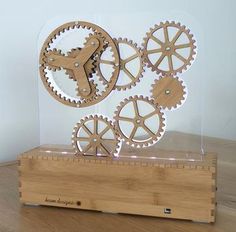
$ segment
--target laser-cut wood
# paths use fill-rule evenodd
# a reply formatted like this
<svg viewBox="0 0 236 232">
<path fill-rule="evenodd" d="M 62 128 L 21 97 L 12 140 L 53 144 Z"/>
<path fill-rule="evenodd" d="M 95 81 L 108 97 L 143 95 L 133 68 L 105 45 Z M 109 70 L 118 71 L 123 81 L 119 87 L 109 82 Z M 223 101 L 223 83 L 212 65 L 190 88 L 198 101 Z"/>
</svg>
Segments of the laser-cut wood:
<svg viewBox="0 0 236 232">
<path fill-rule="evenodd" d="M 20 189 L 20 201 L 24 203 L 93 210 L 135 214 L 190 220 L 205 222 L 215 222 L 215 200 L 216 178 L 216 156 L 212 154 L 208 154 L 202 157 L 202 161 L 167 160 L 149 159 L 136 159 L 121 157 L 119 158 L 75 157 L 71 147 L 61 147 L 50 146 L 36 148 L 19 156 Z M 121 155 L 129 155 L 128 151 L 124 150 Z M 144 150 L 139 150 L 141 154 L 145 156 Z M 176 157 L 182 153 L 176 152 Z"/>
</svg>

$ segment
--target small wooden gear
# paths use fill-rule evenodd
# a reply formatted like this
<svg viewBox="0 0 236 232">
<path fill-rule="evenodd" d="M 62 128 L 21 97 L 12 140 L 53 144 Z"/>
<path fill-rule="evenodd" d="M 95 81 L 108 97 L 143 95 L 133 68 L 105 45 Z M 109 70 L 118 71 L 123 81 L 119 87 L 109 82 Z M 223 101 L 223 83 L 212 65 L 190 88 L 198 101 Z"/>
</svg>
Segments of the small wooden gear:
<svg viewBox="0 0 236 232">
<path fill-rule="evenodd" d="M 181 106 L 185 99 L 186 93 L 186 88 L 182 80 L 181 80 L 177 77 L 169 76 L 165 76 L 155 81 L 156 82 L 152 85 L 152 89 L 151 91 L 152 97 L 155 103 L 162 107 L 163 109 L 167 109 L 172 110 L 170 109 L 175 109 L 180 106 Z"/>
<path fill-rule="evenodd" d="M 97 156 L 117 156 L 119 152 L 120 148 L 120 141 L 118 133 L 114 126 L 112 122 L 105 117 L 97 115 L 89 115 L 79 121 L 75 126 L 73 130 L 72 137 L 72 145 L 76 153 L 77 154 Z"/>
<path fill-rule="evenodd" d="M 128 145 L 136 147 L 147 147 L 152 145 L 158 141 L 162 136 L 164 132 L 165 122 L 164 114 L 161 110 L 161 108 L 156 105 L 153 101 L 147 97 L 139 96 L 134 96 L 124 100 L 118 107 L 114 117 L 116 126 L 118 130 L 120 135 Z M 148 125 L 147 121 L 152 118 L 154 119 L 154 123 Z M 147 108 L 149 112 L 144 114 L 141 112 L 143 108 Z M 142 134 L 141 135 L 137 133 L 138 129 L 142 129 Z M 128 132 L 124 131 L 131 126 L 131 130 Z M 125 111 L 128 112 L 128 117 L 125 113 Z M 122 125 L 122 122 L 126 122 L 127 123 Z M 133 113 L 133 117 L 129 115 Z M 140 103 L 145 104 L 140 106 Z"/>
<path fill-rule="evenodd" d="M 119 74 L 119 54 L 116 45 L 108 34 L 108 33 L 96 25 L 91 23 L 79 21 L 80 22 L 71 22 L 63 25 L 54 30 L 45 41 L 42 47 L 40 55 L 40 72 L 41 78 L 48 92 L 57 100 L 67 105 L 75 107 L 86 107 L 97 103 L 104 99 L 111 92 L 115 85 Z M 90 80 L 95 71 L 96 63 L 95 65 L 96 58 L 109 46 L 113 55 L 115 65 L 111 76 L 103 88 L 99 92 L 95 83 Z M 90 33 L 92 31 L 87 38 L 84 38 L 85 42 L 83 47 L 73 48 L 69 51 L 67 51 L 67 55 L 63 54 L 56 46 L 54 43 L 56 39 L 61 38 L 64 33 L 73 32 L 77 32 L 80 30 L 86 30 Z M 55 81 L 51 72 L 63 69 L 70 79 L 77 82 L 76 95 L 72 96 L 64 91 Z"/>
<path fill-rule="evenodd" d="M 195 45 L 195 41 L 192 34 L 190 34 L 190 30 L 180 24 L 181 23 L 170 22 L 166 22 L 156 26 L 147 33 L 147 37 L 144 38 L 143 49 L 144 59 L 148 66 L 154 71 L 163 75 L 175 74 L 180 73 L 190 65 L 194 58 L 196 46 Z M 154 41 L 155 47 L 148 48 Z M 170 34 L 174 29 L 174 36 L 171 38 Z M 185 42 L 179 41 L 182 36 Z M 166 67 L 160 67 L 166 62 Z M 185 54 L 183 55 L 182 53 L 185 49 Z M 150 58 L 154 56 L 155 60 Z"/>
<path fill-rule="evenodd" d="M 144 69 L 144 65 L 141 48 L 138 47 L 136 43 L 135 43 L 131 40 L 126 39 L 128 38 L 121 39 L 123 38 L 119 38 L 117 39 L 113 39 L 113 40 L 117 46 L 118 51 L 120 56 L 120 72 L 117 83 L 116 84 L 114 88 L 115 89 L 119 91 L 122 90 L 130 89 L 133 87 L 131 86 L 136 86 L 136 83 L 140 81 L 140 79 L 143 75 Z M 99 58 L 97 70 L 101 81 L 105 84 L 106 84 L 108 80 L 106 78 L 101 69 L 101 65 L 105 65 L 114 66 L 115 62 L 111 60 L 103 59 L 101 53 L 101 57 Z M 125 48 L 131 52 L 132 50 L 132 54 L 126 55 L 121 55 L 121 45 L 123 49 L 124 48 Z M 135 71 L 133 68 L 132 70 L 127 66 L 132 65 L 131 62 L 136 62 L 135 65 Z M 126 80 L 120 80 L 121 76 L 121 74 L 123 74 L 122 77 Z M 121 81 L 125 82 L 123 83 L 118 83 Z"/>
</svg>

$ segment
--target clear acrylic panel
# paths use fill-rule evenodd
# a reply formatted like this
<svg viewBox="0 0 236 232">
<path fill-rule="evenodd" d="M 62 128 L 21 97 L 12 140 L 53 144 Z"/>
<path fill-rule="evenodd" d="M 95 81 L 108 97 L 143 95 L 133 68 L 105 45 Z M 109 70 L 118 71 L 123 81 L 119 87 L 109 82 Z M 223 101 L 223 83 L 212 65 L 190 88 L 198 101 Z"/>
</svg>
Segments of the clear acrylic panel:
<svg viewBox="0 0 236 232">
<path fill-rule="evenodd" d="M 142 12 L 139 17 L 135 16 L 136 21 L 130 20 L 132 15 L 128 14 L 116 15 L 88 15 L 78 18 L 69 17 L 53 19 L 44 25 L 39 36 L 38 45 L 40 69 L 39 82 L 40 132 L 40 144 L 76 145 L 88 155 L 97 154 L 103 156 L 107 151 L 117 157 L 152 159 L 185 160 L 191 161 L 202 160 L 204 153 L 202 137 L 202 104 L 204 104 L 202 93 L 202 72 L 200 67 L 204 64 L 199 62 L 196 53 L 202 41 L 199 25 L 191 18 L 178 15 L 171 20 L 156 16 L 149 12 Z M 98 137 L 86 138 L 92 132 L 105 133 L 104 141 L 105 145 L 95 149 L 93 144 L 99 143 Z M 118 135 L 105 128 L 111 126 L 115 125 Z M 82 75 L 87 77 L 87 83 L 77 79 Z M 74 154 L 74 151 L 66 150 L 65 153 Z M 100 114 L 108 119 L 103 120 L 99 118 Z M 72 135 L 78 139 L 72 142 Z M 120 141 L 113 143 L 120 136 Z M 92 118 L 84 118 L 93 114 Z"/>
</svg>

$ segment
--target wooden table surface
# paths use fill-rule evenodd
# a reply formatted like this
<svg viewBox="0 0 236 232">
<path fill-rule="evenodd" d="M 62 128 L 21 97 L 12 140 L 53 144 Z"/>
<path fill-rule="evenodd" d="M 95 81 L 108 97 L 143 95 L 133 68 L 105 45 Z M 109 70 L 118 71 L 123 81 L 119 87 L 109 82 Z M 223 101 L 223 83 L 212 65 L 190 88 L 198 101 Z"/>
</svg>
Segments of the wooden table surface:
<svg viewBox="0 0 236 232">
<path fill-rule="evenodd" d="M 185 232 L 236 232 L 236 142 L 225 140 L 206 137 L 204 140 L 204 146 L 207 151 L 218 152 L 218 188 L 217 199 L 218 203 L 217 210 L 216 223 L 212 224 L 208 224 L 179 220 L 164 219 L 151 217 L 127 215 L 105 213 L 88 211 L 39 206 L 35 207 L 31 206 L 22 206 L 19 202 L 18 189 L 17 164 L 0 165 L 0 232 L 11 232 L 15 231 L 26 232 L 79 232 L 104 232 L 109 231 L 116 232 L 120 231 L 125 232 Z M 197 146 L 198 137 L 177 133 L 167 138 L 166 142 L 175 139 L 176 144 L 184 144 L 180 142 L 188 140 L 187 142 Z"/>
</svg>

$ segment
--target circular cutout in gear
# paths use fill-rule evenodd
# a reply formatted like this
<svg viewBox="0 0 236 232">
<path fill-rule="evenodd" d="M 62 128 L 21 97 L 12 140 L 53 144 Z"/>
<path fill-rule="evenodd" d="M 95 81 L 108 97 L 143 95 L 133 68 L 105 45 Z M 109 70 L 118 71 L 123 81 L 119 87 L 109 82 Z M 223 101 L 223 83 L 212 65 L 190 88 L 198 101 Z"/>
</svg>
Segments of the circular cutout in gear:
<svg viewBox="0 0 236 232">
<path fill-rule="evenodd" d="M 75 126 L 73 130 L 72 137 L 72 145 L 77 155 L 78 154 L 96 156 L 118 156 L 120 148 L 120 141 L 118 133 L 113 124 L 111 120 L 110 122 L 106 117 L 95 115 L 90 115 L 80 120 Z"/>
<path fill-rule="evenodd" d="M 179 23 L 171 22 L 166 22 L 156 26 L 147 33 L 147 35 L 144 39 L 143 47 L 144 59 L 148 66 L 151 67 L 152 71 L 155 71 L 159 74 L 166 75 L 170 74 L 174 75 L 181 72 L 189 66 L 194 59 L 195 51 L 196 47 L 195 45 L 195 41 L 192 34 L 190 34 L 190 30 L 185 27 Z"/>
<path fill-rule="evenodd" d="M 120 135 L 128 145 L 136 147 L 146 147 L 150 146 L 159 141 L 164 133 L 165 121 L 164 114 L 158 106 L 152 100 L 147 97 L 139 96 L 134 96 L 124 100 L 118 107 L 114 117 L 116 126 L 118 130 Z"/>
<path fill-rule="evenodd" d="M 182 105 L 183 101 L 185 100 L 186 90 L 182 80 L 181 80 L 177 77 L 169 76 L 166 76 L 162 77 L 158 80 L 156 80 L 152 87 L 151 93 L 155 103 L 162 107 L 164 109 L 170 109 L 168 110 L 174 109 Z"/>
<path fill-rule="evenodd" d="M 119 38 L 117 39 L 113 39 L 113 40 L 117 46 L 118 51 L 120 56 L 120 71 L 119 75 L 118 80 L 114 88 L 118 90 L 118 91 L 123 90 L 130 89 L 134 86 L 136 86 L 136 83 L 140 81 L 140 78 L 142 78 L 144 70 L 144 64 L 142 56 L 141 48 L 138 47 L 136 43 L 135 43 L 131 40 L 126 39 L 128 38 L 121 39 L 123 38 Z M 107 83 L 107 80 L 101 68 L 101 65 L 115 66 L 115 62 L 109 59 L 103 59 L 101 53 L 101 57 L 98 61 L 98 68 L 97 66 L 98 74 L 99 76 L 101 81 L 105 84 Z M 120 54 L 122 53 L 122 49 L 128 53 L 130 54 Z"/>
<path fill-rule="evenodd" d="M 52 32 L 45 41 L 40 52 L 40 75 L 45 87 L 54 98 L 64 104 L 75 107 L 84 107 L 96 104 L 104 99 L 113 89 L 117 81 L 119 73 L 119 54 L 116 45 L 108 33 L 98 26 L 87 22 L 79 21 L 77 22 L 73 22 L 67 23 L 59 27 Z M 114 61 L 117 65 L 114 69 L 110 78 L 105 85 L 97 85 L 92 83 L 91 79 L 94 72 L 96 67 L 96 58 L 100 55 L 102 51 L 106 50 L 108 46 L 112 53 Z M 76 43 L 82 43 L 82 45 L 68 48 L 69 37 Z M 56 79 L 54 78 L 55 72 L 60 70 L 65 71 L 63 77 L 59 75 Z M 61 46 L 65 49 L 64 54 L 62 54 L 60 50 Z M 64 46 L 62 46 L 64 40 L 68 43 Z M 74 89 L 72 92 L 70 87 L 75 85 Z M 62 80 L 58 83 L 55 81 Z M 65 91 L 69 88 L 69 92 Z M 73 33 L 72 37 L 69 36 Z M 74 39 L 78 37 L 80 39 Z"/>
</svg>

